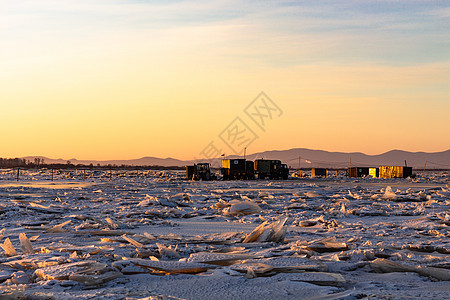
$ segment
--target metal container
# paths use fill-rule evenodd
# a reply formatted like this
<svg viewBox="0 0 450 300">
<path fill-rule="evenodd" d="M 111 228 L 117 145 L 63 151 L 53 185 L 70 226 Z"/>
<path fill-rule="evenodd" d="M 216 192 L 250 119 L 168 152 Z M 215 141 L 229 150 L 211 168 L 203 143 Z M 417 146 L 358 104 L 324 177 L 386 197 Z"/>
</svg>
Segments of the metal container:
<svg viewBox="0 0 450 300">
<path fill-rule="evenodd" d="M 348 176 L 351 177 L 363 177 L 369 175 L 369 172 L 370 168 L 368 167 L 352 167 L 348 169 Z"/>
<path fill-rule="evenodd" d="M 226 180 L 231 179 L 250 179 L 247 170 L 247 164 L 245 159 L 224 159 L 226 160 L 222 160 L 222 164 L 221 175 L 222 173 L 224 179 Z"/>
<path fill-rule="evenodd" d="M 264 160 L 260 159 L 262 160 L 255 160 L 254 165 L 254 167 L 255 171 L 265 173 L 270 173 L 271 160 Z"/>
<path fill-rule="evenodd" d="M 413 167 L 405 167 L 407 166 L 403 167 L 403 178 L 405 178 L 409 177 L 413 175 L 412 168 Z"/>
<path fill-rule="evenodd" d="M 195 166 L 192 165 L 188 166 L 190 165 L 186 166 L 186 179 L 191 180 L 192 180 L 195 173 Z"/>
<path fill-rule="evenodd" d="M 412 167 L 400 166 L 380 166 L 379 169 L 379 177 L 382 178 L 406 178 L 412 175 Z"/>
<path fill-rule="evenodd" d="M 260 160 L 255 160 L 254 167 L 255 173 L 258 177 L 260 179 L 277 177 L 275 173 L 275 169 L 282 164 L 280 160 L 270 160 L 258 159 Z"/>
<path fill-rule="evenodd" d="M 316 177 L 320 176 L 327 177 L 328 173 L 328 170 L 324 168 L 312 168 L 311 173 L 311 177 Z"/>
<path fill-rule="evenodd" d="M 374 178 L 380 177 L 379 176 L 379 168 L 369 168 L 369 176 L 370 176 Z"/>
<path fill-rule="evenodd" d="M 247 179 L 254 179 L 255 175 L 254 177 L 255 172 L 254 167 L 254 162 L 252 161 L 248 161 L 247 159 L 246 163 L 246 167 Z"/>
<path fill-rule="evenodd" d="M 246 166 L 245 159 L 224 159 L 226 160 L 222 160 L 222 166 L 223 168 L 227 168 L 231 170 L 235 170 L 244 171 L 246 170 Z"/>
</svg>

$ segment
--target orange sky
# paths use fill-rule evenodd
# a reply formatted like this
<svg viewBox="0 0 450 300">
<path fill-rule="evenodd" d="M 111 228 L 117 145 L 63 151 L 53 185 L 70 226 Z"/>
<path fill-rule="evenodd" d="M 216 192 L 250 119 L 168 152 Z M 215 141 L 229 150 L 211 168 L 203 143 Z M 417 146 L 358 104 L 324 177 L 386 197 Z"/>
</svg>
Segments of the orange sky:
<svg viewBox="0 0 450 300">
<path fill-rule="evenodd" d="M 448 133 L 450 126 L 450 63 L 449 34 L 443 25 L 449 23 L 448 4 L 424 5 L 419 3 L 400 9 L 388 5 L 375 8 L 356 1 L 352 7 L 336 1 L 335 5 L 282 2 L 269 4 L 235 1 L 230 4 L 213 1 L 206 5 L 200 2 L 147 3 L 128 1 L 105 1 L 95 4 L 85 1 L 0 1 L 0 137 L 0 157 L 15 157 L 35 155 L 67 159 L 128 159 L 149 156 L 189 159 L 202 157 L 202 151 L 211 141 L 226 154 L 240 153 L 246 145 L 247 153 L 300 147 L 333 151 L 358 151 L 373 155 L 394 149 L 413 151 L 442 151 L 450 148 Z M 266 118 L 262 129 L 245 114 L 245 109 L 263 91 L 282 110 L 282 114 Z M 252 142 L 231 145 L 219 136 L 238 116 L 257 137 Z"/>
</svg>

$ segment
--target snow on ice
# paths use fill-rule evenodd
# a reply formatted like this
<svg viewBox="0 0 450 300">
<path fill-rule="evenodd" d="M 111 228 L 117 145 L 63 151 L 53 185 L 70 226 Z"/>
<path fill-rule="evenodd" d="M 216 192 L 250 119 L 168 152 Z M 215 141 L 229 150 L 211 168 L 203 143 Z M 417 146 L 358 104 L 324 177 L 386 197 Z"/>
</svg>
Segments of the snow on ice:
<svg viewBox="0 0 450 300">
<path fill-rule="evenodd" d="M 318 179 L 305 178 L 283 181 L 219 181 L 201 182 L 186 181 L 180 171 L 148 172 L 138 177 L 124 171 L 110 179 L 109 172 L 94 171 L 83 182 L 74 171 L 64 171 L 52 183 L 50 171 L 22 171 L 21 182 L 14 181 L 11 169 L 0 172 L 0 298 L 11 299 L 263 299 L 345 299 L 380 298 L 387 299 L 406 298 L 450 299 L 450 212 L 449 172 L 431 172 L 413 179 L 360 179 L 341 177 Z"/>
</svg>

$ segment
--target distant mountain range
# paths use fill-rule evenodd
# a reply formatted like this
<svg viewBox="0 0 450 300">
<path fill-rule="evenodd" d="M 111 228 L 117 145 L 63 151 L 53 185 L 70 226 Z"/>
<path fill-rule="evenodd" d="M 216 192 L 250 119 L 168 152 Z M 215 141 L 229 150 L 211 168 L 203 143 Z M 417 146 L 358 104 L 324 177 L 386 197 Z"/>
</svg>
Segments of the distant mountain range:
<svg viewBox="0 0 450 300">
<path fill-rule="evenodd" d="M 250 160 L 261 159 L 278 159 L 287 164 L 293 168 L 298 168 L 299 164 L 299 158 L 301 159 L 300 166 L 303 168 L 318 167 L 333 168 L 345 168 L 349 166 L 369 166 L 392 165 L 405 165 L 405 160 L 407 165 L 416 168 L 423 168 L 426 162 L 426 168 L 443 169 L 450 169 L 450 149 L 442 152 L 435 152 L 431 153 L 421 152 L 411 152 L 399 150 L 394 150 L 378 155 L 369 155 L 357 152 L 348 153 L 342 152 L 331 152 L 320 150 L 314 150 L 302 148 L 297 148 L 288 150 L 277 150 L 261 152 L 248 155 L 245 157 Z M 208 160 L 190 160 L 186 161 L 172 158 L 145 157 L 137 159 L 127 160 L 108 160 L 104 161 L 88 160 L 78 160 L 74 158 L 66 160 L 62 159 L 55 159 L 39 156 L 28 156 L 22 158 L 33 161 L 37 158 L 43 159 L 45 164 L 66 164 L 69 160 L 71 164 L 99 165 L 103 166 L 108 165 L 155 166 L 162 166 L 166 167 L 175 166 L 182 166 Z M 243 158 L 239 156 L 228 156 L 225 158 Z"/>
<path fill-rule="evenodd" d="M 253 154 L 247 156 L 248 159 L 253 160 L 262 158 L 267 159 L 278 159 L 294 168 L 298 168 L 299 164 L 299 158 L 301 158 L 300 167 L 307 167 L 345 168 L 351 166 L 370 166 L 393 165 L 405 165 L 405 160 L 407 165 L 416 168 L 423 168 L 426 162 L 426 169 L 435 168 L 450 169 L 450 149 L 442 152 L 435 152 L 431 153 L 421 152 L 410 152 L 399 150 L 394 150 L 378 155 L 369 155 L 358 152 L 345 153 L 347 152 L 331 152 L 320 150 L 314 150 L 302 148 L 294 148 L 296 149 L 268 151 Z"/>
<path fill-rule="evenodd" d="M 119 166 L 121 165 L 142 166 L 182 166 L 186 165 L 186 162 L 181 160 L 170 158 L 142 157 L 144 158 L 125 160 L 107 160 L 103 161 L 91 160 L 78 160 L 74 158 L 65 160 L 66 159 L 54 159 L 41 156 L 28 156 L 22 158 L 29 160 L 33 162 L 35 158 L 39 158 L 44 161 L 45 164 L 65 164 L 69 162 L 75 165 L 79 164 L 88 165 L 92 163 L 93 165 L 97 166 L 98 164 L 102 166 L 113 165 Z"/>
</svg>

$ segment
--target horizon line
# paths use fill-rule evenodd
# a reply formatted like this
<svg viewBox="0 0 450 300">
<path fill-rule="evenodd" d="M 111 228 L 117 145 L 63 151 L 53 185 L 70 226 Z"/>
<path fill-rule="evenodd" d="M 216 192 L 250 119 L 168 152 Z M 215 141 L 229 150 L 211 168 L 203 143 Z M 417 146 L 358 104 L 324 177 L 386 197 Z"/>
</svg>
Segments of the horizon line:
<svg viewBox="0 0 450 300">
<path fill-rule="evenodd" d="M 73 157 L 69 159 L 61 158 L 53 158 L 43 155 L 25 155 L 27 156 L 13 157 L 0 157 L 1 158 L 9 159 L 22 158 L 45 158 L 53 160 L 62 160 L 69 161 L 73 160 L 80 161 L 96 161 L 100 162 L 111 161 L 121 161 L 138 160 L 148 158 L 166 160 L 191 161 L 214 159 L 220 158 L 221 157 L 211 158 L 202 158 L 182 159 L 178 158 L 170 157 L 163 158 L 154 156 L 145 156 L 137 158 L 121 159 L 79 159 Z M 353 154 L 361 154 L 369 156 L 376 156 L 385 154 L 391 152 L 395 151 L 399 151 L 411 153 L 416 154 L 420 153 L 429 154 L 441 153 L 445 152 L 450 151 L 450 148 L 440 151 L 434 151 L 430 152 L 422 151 L 411 151 L 398 149 L 394 149 L 390 150 L 377 154 L 367 154 L 363 152 L 358 151 L 356 152 L 332 151 L 320 149 L 300 148 L 290 148 L 292 149 L 280 150 L 266 150 L 252 153 L 245 156 L 250 156 L 259 154 L 267 152 L 283 152 L 295 150 L 301 150 L 320 151 L 332 153 Z M 238 157 L 242 157 L 245 155 L 231 154 L 225 156 L 229 157 L 234 156 Z"/>
</svg>

